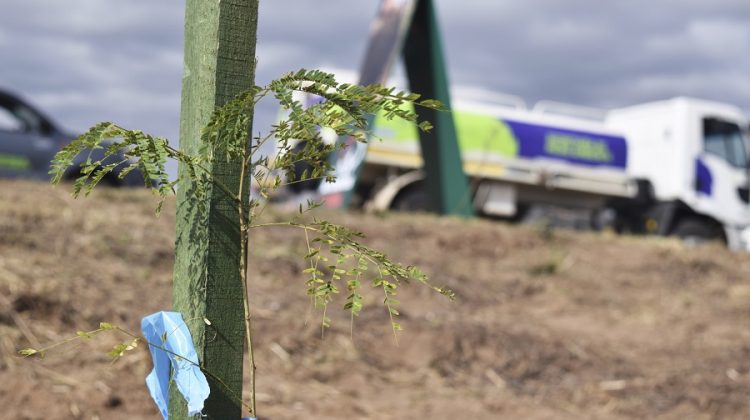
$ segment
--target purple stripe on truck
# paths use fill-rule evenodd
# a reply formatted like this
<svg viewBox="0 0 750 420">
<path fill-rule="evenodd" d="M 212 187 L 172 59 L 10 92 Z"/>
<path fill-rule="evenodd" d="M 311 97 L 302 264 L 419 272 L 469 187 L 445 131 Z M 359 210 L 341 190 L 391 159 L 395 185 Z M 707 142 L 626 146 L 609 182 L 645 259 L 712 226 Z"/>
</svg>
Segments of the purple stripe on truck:
<svg viewBox="0 0 750 420">
<path fill-rule="evenodd" d="M 548 158 L 588 166 L 600 166 L 625 169 L 627 162 L 627 144 L 624 137 L 592 132 L 587 132 L 507 120 L 503 120 L 511 129 L 519 145 L 519 156 L 529 158 Z"/>
</svg>

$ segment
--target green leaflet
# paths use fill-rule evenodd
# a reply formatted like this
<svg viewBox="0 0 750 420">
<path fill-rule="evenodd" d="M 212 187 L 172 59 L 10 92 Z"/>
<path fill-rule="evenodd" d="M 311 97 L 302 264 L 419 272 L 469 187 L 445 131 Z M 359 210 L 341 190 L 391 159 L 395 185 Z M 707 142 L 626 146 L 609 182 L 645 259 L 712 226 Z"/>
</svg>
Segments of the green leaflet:
<svg viewBox="0 0 750 420">
<path fill-rule="evenodd" d="M 246 233 L 266 206 L 255 198 L 244 204 L 241 196 L 247 192 L 232 191 L 211 176 L 210 168 L 216 161 L 242 159 L 246 170 L 241 176 L 254 180 L 263 199 L 269 198 L 275 190 L 286 185 L 313 179 L 335 180 L 328 156 L 343 145 L 326 144 L 320 136 L 320 127 L 328 127 L 341 136 L 346 135 L 364 142 L 369 134 L 364 131 L 372 114 L 385 121 L 395 120 L 422 130 L 430 130 L 429 123 L 417 121 L 415 106 L 441 110 L 443 105 L 433 100 L 422 100 L 419 95 L 377 85 L 363 86 L 338 83 L 331 73 L 303 69 L 283 76 L 265 86 L 254 86 L 215 110 L 201 133 L 201 146 L 192 154 L 172 147 L 166 139 L 108 122 L 97 124 L 59 151 L 53 160 L 50 172 L 57 184 L 79 155 L 86 153 L 88 157 L 79 169 L 80 175 L 73 185 L 73 195 L 88 195 L 103 179 L 118 169 L 120 178 L 137 170 L 142 175 L 144 183 L 159 199 L 157 214 L 165 198 L 174 193 L 175 182 L 166 171 L 167 160 L 178 161 L 184 169 L 181 173 L 189 178 L 193 202 L 202 213 L 206 211 L 206 198 L 213 187 L 224 190 L 237 205 L 247 225 L 242 227 Z M 371 287 L 381 290 L 394 333 L 402 328 L 395 320 L 400 302 L 394 297 L 403 281 L 415 280 L 453 299 L 453 291 L 431 285 L 424 274 L 417 269 L 395 263 L 383 253 L 360 244 L 363 234 L 326 221 L 304 224 L 293 218 L 285 224 L 316 234 L 308 244 L 305 288 L 309 296 L 323 310 L 322 325 L 327 328 L 331 321 L 326 315 L 327 306 L 344 288 L 347 292 L 343 308 L 351 313 L 352 319 L 362 311 L 365 303 L 362 278 L 372 276 Z M 265 97 L 274 97 L 287 116 L 272 126 L 267 134 L 254 137 L 249 131 L 255 105 Z M 324 101 L 308 107 L 295 98 L 295 91 L 319 95 Z M 271 157 L 258 152 L 268 140 L 276 142 L 278 152 Z M 122 343 L 111 350 L 112 357 L 119 357 L 138 343 Z M 293 171 L 295 164 L 302 161 L 309 163 L 312 168 L 298 175 Z M 320 205 L 310 200 L 306 206 L 300 206 L 298 218 Z M 22 166 L 22 162 L 0 155 L 0 164 Z M 101 150 L 104 158 L 92 159 L 91 150 Z M 108 324 L 101 324 L 103 330 L 113 328 Z"/>
</svg>

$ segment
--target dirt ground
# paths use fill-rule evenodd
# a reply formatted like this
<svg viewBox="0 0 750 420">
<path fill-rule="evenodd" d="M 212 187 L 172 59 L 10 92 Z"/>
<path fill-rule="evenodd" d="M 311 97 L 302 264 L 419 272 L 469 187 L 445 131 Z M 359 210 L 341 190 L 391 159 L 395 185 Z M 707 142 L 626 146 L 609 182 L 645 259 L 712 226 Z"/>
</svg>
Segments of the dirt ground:
<svg viewBox="0 0 750 420">
<path fill-rule="evenodd" d="M 332 309 L 333 326 L 321 339 L 319 314 L 310 310 L 303 276 L 305 244 L 298 231 L 277 228 L 257 229 L 252 240 L 252 297 L 257 335 L 259 408 L 262 419 L 410 419 L 433 418 L 486 419 L 750 419 L 750 258 L 713 245 L 690 249 L 672 240 L 544 230 L 483 220 L 464 221 L 421 215 L 372 215 L 329 213 L 326 217 L 368 233 L 367 244 L 385 251 L 396 260 L 421 267 L 435 282 L 455 289 L 459 299 L 452 303 L 424 288 L 411 285 L 400 294 L 403 331 L 395 343 L 377 295 L 368 296 L 368 306 L 354 324 L 353 339 L 347 313 Z M 140 347 L 112 365 L 105 352 L 124 337 L 106 336 L 58 348 L 41 360 L 19 359 L 17 349 L 54 343 L 107 321 L 137 332 L 142 315 L 170 308 L 174 207 L 170 201 L 160 219 L 153 218 L 154 198 L 145 191 L 103 190 L 86 199 L 72 200 L 64 189 L 33 183 L 0 181 L 0 403 L 3 419 L 159 419 L 143 381 L 151 366 L 147 349 Z"/>
</svg>

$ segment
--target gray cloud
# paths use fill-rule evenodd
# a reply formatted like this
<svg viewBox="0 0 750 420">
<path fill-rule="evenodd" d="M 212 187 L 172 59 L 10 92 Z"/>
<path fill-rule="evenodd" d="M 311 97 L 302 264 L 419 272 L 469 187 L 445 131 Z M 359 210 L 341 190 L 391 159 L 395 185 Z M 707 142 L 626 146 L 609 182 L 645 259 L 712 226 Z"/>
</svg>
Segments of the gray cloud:
<svg viewBox="0 0 750 420">
<path fill-rule="evenodd" d="M 744 89 L 750 67 L 749 53 L 750 3 L 743 1 L 649 1 L 607 2 L 538 0 L 525 2 L 481 2 L 485 8 L 467 7 L 466 2 L 440 2 L 452 78 L 455 84 L 470 84 L 518 94 L 530 101 L 546 98 L 595 106 L 613 107 L 678 95 L 689 95 L 731 102 L 750 111 L 750 100 Z"/>
<path fill-rule="evenodd" d="M 5 0 L 0 21 L 5 41 L 0 43 L 0 84 L 28 97 L 67 127 L 80 131 L 101 120 L 113 120 L 132 127 L 140 127 L 156 134 L 175 138 L 177 132 L 182 51 L 180 5 L 146 1 L 126 2 L 79 0 L 64 2 L 49 0 Z"/>
<path fill-rule="evenodd" d="M 545 98 L 591 106 L 614 107 L 679 95 L 689 95 L 733 103 L 750 112 L 750 2 L 743 0 L 643 0 L 596 2 L 588 0 L 527 0 L 437 0 L 451 79 L 454 85 L 516 94 L 531 102 Z M 66 125 L 79 131 L 100 120 L 113 120 L 175 139 L 178 131 L 184 1 L 116 0 L 4 0 L 0 23 L 0 84 L 26 95 Z M 275 0 L 261 2 L 257 79 L 262 84 L 285 71 L 303 67 L 357 69 L 378 0 Z M 259 110 L 258 129 L 272 120 L 275 110 L 268 104 Z"/>
</svg>

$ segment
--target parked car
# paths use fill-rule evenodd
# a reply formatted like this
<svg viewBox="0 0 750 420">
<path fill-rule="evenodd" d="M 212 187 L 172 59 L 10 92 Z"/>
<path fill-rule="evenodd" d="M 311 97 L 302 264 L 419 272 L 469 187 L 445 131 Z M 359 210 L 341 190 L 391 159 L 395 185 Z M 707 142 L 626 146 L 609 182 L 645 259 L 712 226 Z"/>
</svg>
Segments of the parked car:
<svg viewBox="0 0 750 420">
<path fill-rule="evenodd" d="M 7 178 L 26 178 L 44 180 L 50 179 L 49 171 L 52 159 L 59 150 L 74 139 L 77 135 L 64 130 L 45 114 L 16 95 L 0 89 L 0 177 Z M 129 186 L 144 185 L 140 173 L 133 171 L 122 179 L 117 178 L 120 171 L 116 170 L 103 182 L 113 186 Z M 74 165 L 66 174 L 65 179 L 75 179 L 78 174 L 78 165 Z M 90 156 L 94 159 L 101 159 L 101 151 L 93 150 Z M 88 153 L 78 156 L 81 162 L 85 159 Z"/>
</svg>

